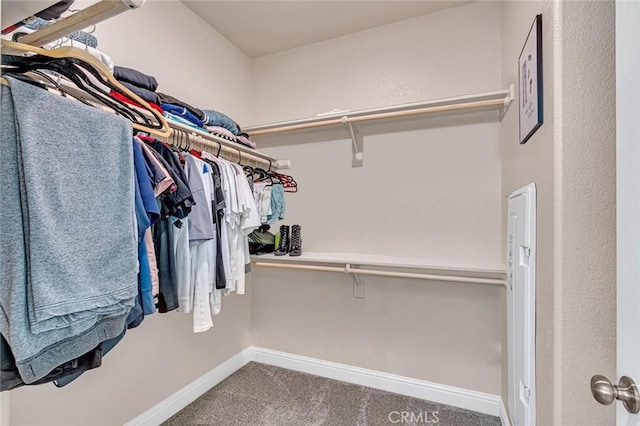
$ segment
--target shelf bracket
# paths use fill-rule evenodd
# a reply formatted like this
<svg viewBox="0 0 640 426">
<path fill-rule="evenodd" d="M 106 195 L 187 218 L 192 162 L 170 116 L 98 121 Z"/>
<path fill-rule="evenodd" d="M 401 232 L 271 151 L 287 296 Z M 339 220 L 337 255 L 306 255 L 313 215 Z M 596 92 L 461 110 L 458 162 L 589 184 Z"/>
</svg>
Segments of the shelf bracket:
<svg viewBox="0 0 640 426">
<path fill-rule="evenodd" d="M 349 123 L 347 115 L 341 118 L 341 122 L 349 127 L 350 134 L 352 142 L 352 152 L 353 156 L 352 161 L 352 167 L 363 167 L 363 139 L 361 135 L 358 135 L 357 130 L 350 121 Z"/>
<path fill-rule="evenodd" d="M 351 264 L 346 264 L 344 272 L 352 275 L 353 281 L 353 297 L 358 298 L 365 299 L 365 289 L 366 291 L 365 282 L 365 277 L 354 272 L 354 268 L 352 268 Z"/>
<path fill-rule="evenodd" d="M 515 86 L 512 82 L 509 87 L 509 93 L 507 97 L 505 97 L 504 101 L 504 105 L 501 109 L 500 107 L 499 117 L 499 121 L 502 121 L 511 104 L 515 99 Z"/>
</svg>

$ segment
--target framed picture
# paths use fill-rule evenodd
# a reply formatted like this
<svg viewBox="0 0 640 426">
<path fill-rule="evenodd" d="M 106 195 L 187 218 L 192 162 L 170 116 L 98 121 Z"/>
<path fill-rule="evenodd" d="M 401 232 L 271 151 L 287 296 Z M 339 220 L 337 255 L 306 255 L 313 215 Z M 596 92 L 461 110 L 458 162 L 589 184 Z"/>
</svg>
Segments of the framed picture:
<svg viewBox="0 0 640 426">
<path fill-rule="evenodd" d="M 519 58 L 519 116 L 519 138 L 521 144 L 525 144 L 543 123 L 543 74 L 542 51 L 542 15 L 537 15 L 529 32 L 525 43 Z"/>
</svg>

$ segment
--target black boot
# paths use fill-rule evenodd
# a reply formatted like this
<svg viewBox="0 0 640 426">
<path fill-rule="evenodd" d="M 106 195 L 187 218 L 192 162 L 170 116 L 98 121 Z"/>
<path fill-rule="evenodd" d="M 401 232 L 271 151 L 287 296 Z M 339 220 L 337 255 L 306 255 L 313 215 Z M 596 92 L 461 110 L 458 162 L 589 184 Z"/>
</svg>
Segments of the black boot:
<svg viewBox="0 0 640 426">
<path fill-rule="evenodd" d="M 290 242 L 290 227 L 286 225 L 280 225 L 280 239 L 279 244 L 277 248 L 274 252 L 275 256 L 281 256 L 285 255 L 289 252 Z"/>
<path fill-rule="evenodd" d="M 289 256 L 300 256 L 302 253 L 301 230 L 301 225 L 293 225 L 292 227 L 290 251 Z"/>
</svg>

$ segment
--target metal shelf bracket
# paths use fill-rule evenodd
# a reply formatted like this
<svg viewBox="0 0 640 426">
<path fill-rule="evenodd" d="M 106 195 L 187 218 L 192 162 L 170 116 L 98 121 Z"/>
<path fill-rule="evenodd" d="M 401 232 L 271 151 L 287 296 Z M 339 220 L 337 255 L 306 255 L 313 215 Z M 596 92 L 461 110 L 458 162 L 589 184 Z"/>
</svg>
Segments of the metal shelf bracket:
<svg viewBox="0 0 640 426">
<path fill-rule="evenodd" d="M 363 137 L 357 133 L 357 130 L 353 124 L 354 123 L 349 122 L 347 116 L 343 116 L 341 119 L 342 124 L 347 125 L 349 129 L 352 142 L 352 167 L 363 167 Z"/>
<path fill-rule="evenodd" d="M 512 82 L 509 87 L 509 92 L 508 96 L 505 97 L 504 101 L 504 105 L 500 110 L 499 116 L 499 120 L 502 121 L 511 104 L 515 99 L 515 86 Z"/>
<path fill-rule="evenodd" d="M 355 270 L 356 268 L 352 268 L 351 264 L 346 264 L 344 271 L 347 274 L 351 274 L 353 279 L 353 298 L 359 298 L 364 299 L 366 290 L 365 283 L 365 277 L 358 274 Z"/>
</svg>

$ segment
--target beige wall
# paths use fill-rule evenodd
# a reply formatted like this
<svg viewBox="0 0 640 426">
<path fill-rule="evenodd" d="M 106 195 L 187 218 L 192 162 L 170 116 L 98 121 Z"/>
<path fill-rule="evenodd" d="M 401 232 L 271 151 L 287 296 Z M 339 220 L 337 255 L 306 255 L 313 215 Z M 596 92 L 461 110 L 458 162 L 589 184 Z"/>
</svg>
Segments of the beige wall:
<svg viewBox="0 0 640 426">
<path fill-rule="evenodd" d="M 559 26 L 562 34 L 557 44 L 562 53 L 560 97 L 555 99 L 561 110 L 561 123 L 556 127 L 555 170 L 556 191 L 555 202 L 555 262 L 562 267 L 554 270 L 554 332 L 555 352 L 554 379 L 558 390 L 555 395 L 554 423 L 560 425 L 596 425 L 615 424 L 615 407 L 597 404 L 590 393 L 589 380 L 595 374 L 603 374 L 613 379 L 616 375 L 616 232 L 615 149 L 615 51 L 614 2 L 567 2 L 562 4 Z"/>
<path fill-rule="evenodd" d="M 10 393 L 10 413 L 12 426 L 58 425 L 73 426 L 122 424 L 150 408 L 251 344 L 251 291 L 247 295 L 225 297 L 223 301 L 222 313 L 214 319 L 213 330 L 194 335 L 191 315 L 173 313 L 148 316 L 140 327 L 130 331 L 122 342 L 103 359 L 103 367 L 85 374 L 76 382 L 62 389 L 55 388 L 53 384 L 19 389 Z M 222 109 L 242 121 L 247 121 L 250 114 L 251 62 L 246 56 L 179 2 L 151 1 L 139 10 L 129 12 L 99 24 L 96 32 L 100 48 L 109 53 L 117 64 L 137 68 L 158 77 L 160 89 L 197 105 L 206 105 Z M 211 54 L 202 53 L 205 46 Z"/>
<path fill-rule="evenodd" d="M 537 423 L 544 425 L 595 425 L 614 424 L 615 409 L 596 404 L 589 392 L 589 380 L 594 373 L 615 376 L 615 114 L 613 2 L 565 2 L 532 1 L 503 3 L 502 73 L 503 85 L 517 81 L 517 59 L 535 14 L 543 13 L 544 102 L 545 123 L 525 145 L 518 145 L 518 112 L 515 107 L 509 111 L 502 124 L 503 173 L 502 178 L 503 212 L 506 212 L 506 198 L 512 191 L 529 182 L 535 182 L 538 190 L 536 336 Z M 506 352 L 503 356 L 503 398 L 507 403 Z M 506 346 L 506 322 L 503 321 L 503 342 Z"/>
<path fill-rule="evenodd" d="M 500 3 L 491 1 L 478 4 L 470 4 L 380 27 L 254 59 L 254 124 L 312 116 L 335 108 L 354 109 L 371 108 L 491 90 L 500 90 Z"/>
<path fill-rule="evenodd" d="M 508 196 L 515 190 L 531 182 L 535 182 L 537 189 L 537 258 L 536 281 L 536 350 L 537 422 L 541 425 L 552 425 L 552 410 L 554 402 L 553 371 L 553 336 L 554 318 L 553 314 L 554 228 L 554 78 L 554 24 L 553 2 L 538 1 L 512 2 L 502 2 L 502 77 L 503 85 L 515 83 L 517 88 L 518 74 L 518 58 L 534 18 L 541 12 L 543 16 L 543 70 L 544 92 L 544 123 L 526 144 L 519 145 L 518 105 L 519 97 L 516 89 L 516 100 L 502 121 L 502 155 L 503 159 L 502 182 L 503 241 L 506 241 L 506 213 Z M 507 353 L 505 349 L 502 362 L 503 399 L 508 405 L 507 382 Z M 506 349 L 506 298 L 502 307 L 503 344 Z"/>
<path fill-rule="evenodd" d="M 432 259 L 436 262 L 478 263 L 495 267 L 502 267 L 500 196 L 501 175 L 500 128 L 495 112 L 375 126 L 382 133 L 364 138 L 364 168 L 351 168 L 351 143 L 345 129 L 304 138 L 299 135 L 259 141 L 268 153 L 293 160 L 291 170 L 302 190 L 287 197 L 287 224 L 301 223 L 305 251 L 366 253 Z M 503 292 L 495 287 L 394 279 L 366 278 L 366 299 L 354 299 L 351 278 L 338 274 L 259 270 L 254 271 L 253 334 L 256 345 L 495 394 L 500 393 L 500 303 Z M 254 85 L 256 122 L 285 120 L 338 108 L 356 109 L 501 89 L 500 68 L 501 4 L 484 1 L 256 59 Z M 362 133 L 373 133 L 373 129 L 363 128 Z"/>
</svg>

